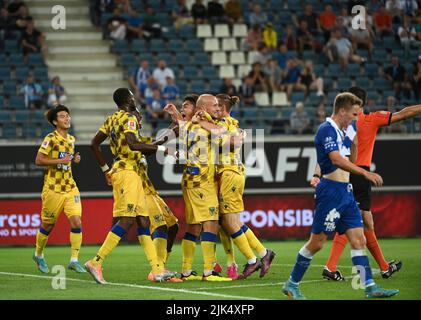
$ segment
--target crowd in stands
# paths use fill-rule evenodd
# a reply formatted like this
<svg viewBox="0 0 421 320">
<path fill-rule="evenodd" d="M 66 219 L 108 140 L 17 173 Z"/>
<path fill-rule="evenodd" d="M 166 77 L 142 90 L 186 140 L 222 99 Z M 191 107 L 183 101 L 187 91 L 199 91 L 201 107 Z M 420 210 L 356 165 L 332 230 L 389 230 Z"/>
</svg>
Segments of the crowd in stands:
<svg viewBox="0 0 421 320">
<path fill-rule="evenodd" d="M 59 77 L 48 78 L 46 62 L 48 58 L 48 49 L 44 34 L 36 28 L 36 21 L 30 14 L 27 4 L 20 0 L 0 0 L 0 131 L 0 138 L 9 137 L 39 137 L 48 129 L 42 116 L 46 109 L 56 104 L 65 102 L 67 93 L 61 84 Z"/>
<path fill-rule="evenodd" d="M 184 27 L 191 26 L 194 30 L 208 23 L 212 28 L 226 23 L 231 31 L 235 24 L 246 24 L 248 33 L 238 42 L 240 50 L 248 54 L 250 67 L 239 77 L 221 77 L 219 87 L 209 86 L 216 93 L 224 93 L 241 96 L 240 113 L 247 108 L 260 108 L 255 95 L 264 91 L 271 97 L 273 93 L 284 92 L 291 112 L 286 113 L 290 133 L 307 133 L 313 130 L 331 110 L 333 92 L 338 92 L 353 84 L 366 86 L 369 93 L 368 108 L 378 109 L 393 99 L 396 111 L 400 106 L 419 100 L 421 77 L 421 14 L 420 1 L 410 0 L 365 1 L 361 0 L 301 1 L 277 0 L 268 1 L 218 0 L 207 1 L 165 0 L 158 1 L 138 0 L 93 0 L 92 21 L 98 25 L 102 25 L 105 38 L 128 41 L 128 45 L 155 39 L 163 44 L 176 35 L 183 37 Z M 165 117 L 160 111 L 167 102 L 178 102 L 179 97 L 188 92 L 186 86 L 178 87 L 177 81 L 192 80 L 187 78 L 185 72 L 180 74 L 178 51 L 173 51 L 169 59 L 161 60 L 162 51 L 151 48 L 151 54 L 159 56 L 159 61 L 142 57 L 143 52 L 139 52 L 139 66 L 129 72 L 129 82 L 150 119 Z M 353 24 L 352 7 L 361 4 L 366 10 L 363 29 L 355 30 Z M 188 54 L 201 48 L 188 48 Z M 157 64 L 156 68 L 150 67 L 150 63 Z M 170 58 L 177 55 L 177 59 Z"/>
</svg>

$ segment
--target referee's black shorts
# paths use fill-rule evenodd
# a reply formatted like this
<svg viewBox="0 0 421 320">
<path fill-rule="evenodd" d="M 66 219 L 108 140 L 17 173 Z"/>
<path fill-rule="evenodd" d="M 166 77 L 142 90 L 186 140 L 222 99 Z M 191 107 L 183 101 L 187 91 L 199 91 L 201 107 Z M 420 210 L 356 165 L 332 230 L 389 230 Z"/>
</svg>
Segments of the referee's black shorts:
<svg viewBox="0 0 421 320">
<path fill-rule="evenodd" d="M 371 211 L 371 182 L 360 175 L 352 174 L 351 172 L 350 177 L 350 183 L 352 183 L 354 196 L 359 206 L 360 210 L 367 211 Z M 368 171 L 369 171 L 369 167 L 361 166 L 360 167 Z"/>
</svg>

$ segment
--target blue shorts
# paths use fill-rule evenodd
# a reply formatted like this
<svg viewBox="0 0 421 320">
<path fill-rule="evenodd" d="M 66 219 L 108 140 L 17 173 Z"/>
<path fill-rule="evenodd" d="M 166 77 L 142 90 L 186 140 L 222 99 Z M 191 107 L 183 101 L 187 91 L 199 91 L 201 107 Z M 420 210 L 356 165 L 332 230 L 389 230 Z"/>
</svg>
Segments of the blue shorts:
<svg viewBox="0 0 421 320">
<path fill-rule="evenodd" d="M 322 178 L 316 189 L 316 193 L 315 197 L 316 201 L 316 206 L 312 229 L 312 233 L 317 234 L 323 232 L 327 234 L 337 231 L 341 234 L 345 233 L 349 229 L 363 227 L 363 222 L 361 214 L 353 194 L 352 185 L 349 183 L 338 182 L 331 180 Z"/>
</svg>

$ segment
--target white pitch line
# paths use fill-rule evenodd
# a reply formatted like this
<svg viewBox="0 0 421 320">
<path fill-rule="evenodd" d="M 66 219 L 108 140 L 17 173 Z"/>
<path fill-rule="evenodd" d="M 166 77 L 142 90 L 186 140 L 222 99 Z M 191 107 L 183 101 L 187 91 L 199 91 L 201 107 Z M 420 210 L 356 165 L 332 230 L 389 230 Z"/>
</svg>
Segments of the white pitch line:
<svg viewBox="0 0 421 320">
<path fill-rule="evenodd" d="M 211 287 L 212 290 L 216 289 L 217 290 L 222 289 L 237 288 L 258 287 L 275 286 L 282 285 L 286 282 L 277 282 L 275 283 L 271 283 L 253 284 L 237 285 L 231 286 Z M 315 283 L 328 281 L 325 279 L 315 279 L 313 280 L 305 280 L 300 282 L 300 284 Z M 380 269 L 372 269 L 373 276 L 374 274 L 378 274 L 380 273 Z M 209 291 L 209 288 L 204 287 L 201 287 L 197 288 L 193 288 L 196 290 L 203 290 L 208 289 Z M 276 264 L 279 266 L 294 266 L 294 264 Z M 346 279 L 350 279 L 358 275 L 357 274 L 353 275 L 344 277 Z M 324 265 L 310 265 L 310 267 L 324 267 Z M 352 268 L 352 266 L 339 266 L 337 267 L 346 268 Z M 238 280 L 241 281 L 243 280 Z"/>
<path fill-rule="evenodd" d="M 240 296 L 234 295 L 230 295 L 208 292 L 203 291 L 199 292 L 190 290 L 182 289 L 165 288 L 148 286 L 139 285 L 133 284 L 119 283 L 107 282 L 106 285 L 119 286 L 136 288 L 147 289 L 162 291 L 166 291 L 170 292 L 195 294 L 199 295 L 220 297 L 225 298 L 236 299 L 259 300 L 269 300 L 267 299 L 263 299 L 255 297 Z M 52 279 L 55 277 L 49 276 L 44 276 L 20 273 L 0 272 L 0 275 L 18 276 L 47 279 Z M 88 283 L 93 284 L 96 282 L 86 280 L 70 278 L 66 278 L 66 280 L 77 282 Z"/>
</svg>

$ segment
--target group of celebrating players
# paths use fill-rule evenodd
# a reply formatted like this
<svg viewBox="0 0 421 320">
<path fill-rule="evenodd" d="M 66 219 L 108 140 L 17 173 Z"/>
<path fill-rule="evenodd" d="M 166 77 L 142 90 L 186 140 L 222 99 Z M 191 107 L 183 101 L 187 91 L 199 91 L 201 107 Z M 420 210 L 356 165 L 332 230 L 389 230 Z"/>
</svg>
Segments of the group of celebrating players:
<svg viewBox="0 0 421 320">
<path fill-rule="evenodd" d="M 36 250 L 33 258 L 40 272 L 48 273 L 49 269 L 43 254 L 49 235 L 62 211 L 67 215 L 70 225 L 71 258 L 68 268 L 80 273 L 89 272 L 97 283 L 104 284 L 102 263 L 134 223 L 137 223 L 137 235 L 151 268 L 147 280 L 158 282 L 181 282 L 194 280 L 211 281 L 229 281 L 246 278 L 260 269 L 260 277 L 264 277 L 270 268 L 276 253 L 262 245 L 251 229 L 240 220 L 240 213 L 244 210 L 243 197 L 245 182 L 245 168 L 242 162 L 241 151 L 246 135 L 235 118 L 230 116 L 230 111 L 239 101 L 238 97 L 221 94 L 186 95 L 179 110 L 171 103 L 163 109 L 172 117 L 171 127 L 157 140 L 141 135 L 142 117 L 133 94 L 128 88 L 118 88 L 112 98 L 119 109 L 107 118 L 91 142 L 91 147 L 106 180 L 113 190 L 113 225 L 97 254 L 83 265 L 78 260 L 82 239 L 81 215 L 82 211 L 79 191 L 72 176 L 71 163 L 80 163 L 81 155 L 75 152 L 75 138 L 68 133 L 71 124 L 70 111 L 65 105 L 58 105 L 47 112 L 46 119 L 57 129 L 45 137 L 38 151 L 35 164 L 46 167 L 42 197 L 41 226 L 36 237 Z M 349 239 L 353 264 L 365 270 L 359 274 L 365 284 L 365 297 L 391 297 L 400 291 L 383 289 L 374 283 L 369 262 L 364 250 L 366 245 L 380 267 L 383 278 L 388 278 L 402 267 L 401 261 L 386 262 L 375 235 L 371 210 L 371 184 L 382 186 L 382 177 L 369 171 L 377 128 L 421 114 L 421 105 L 407 107 L 396 113 L 383 112 L 365 113 L 363 109 L 367 94 L 362 88 L 354 87 L 336 96 L 332 115 L 317 130 L 315 142 L 318 163 L 311 184 L 316 190 L 316 208 L 310 240 L 300 249 L 290 277 L 285 283 L 282 291 L 291 299 L 303 299 L 299 284 L 315 253 L 321 249 L 329 234 L 337 231 L 329 260 L 323 271 L 323 278 L 339 281 L 345 279 L 335 266 Z M 184 165 L 181 187 L 185 204 L 186 231 L 182 240 L 182 264 L 180 278 L 166 266 L 178 229 L 178 220 L 155 189 L 148 176 L 147 156 L 152 154 L 161 157 L 172 156 Z M 227 257 L 227 277 L 221 276 L 222 268 L 216 258 L 216 244 L 219 236 Z M 203 272 L 200 276 L 193 269 L 193 257 L 199 240 L 203 257 Z M 242 273 L 238 273 L 232 244 L 235 244 L 247 261 Z M 113 158 L 111 169 L 107 164 L 99 146 L 108 138 Z M 179 150 L 163 146 L 178 136 Z"/>
</svg>

